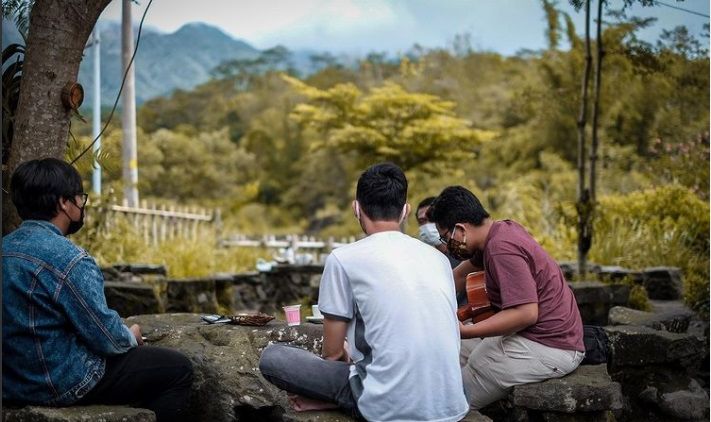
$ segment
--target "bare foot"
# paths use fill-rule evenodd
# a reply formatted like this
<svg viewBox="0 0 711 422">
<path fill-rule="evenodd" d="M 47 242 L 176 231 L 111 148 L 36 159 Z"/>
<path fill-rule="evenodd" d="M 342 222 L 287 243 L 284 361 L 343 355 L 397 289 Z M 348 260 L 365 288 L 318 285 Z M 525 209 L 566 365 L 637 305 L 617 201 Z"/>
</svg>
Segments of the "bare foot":
<svg viewBox="0 0 711 422">
<path fill-rule="evenodd" d="M 294 394 L 289 394 L 288 397 L 293 409 L 298 412 L 313 410 L 319 410 L 334 409 L 338 408 L 338 405 L 334 403 L 322 401 L 301 396 Z"/>
</svg>

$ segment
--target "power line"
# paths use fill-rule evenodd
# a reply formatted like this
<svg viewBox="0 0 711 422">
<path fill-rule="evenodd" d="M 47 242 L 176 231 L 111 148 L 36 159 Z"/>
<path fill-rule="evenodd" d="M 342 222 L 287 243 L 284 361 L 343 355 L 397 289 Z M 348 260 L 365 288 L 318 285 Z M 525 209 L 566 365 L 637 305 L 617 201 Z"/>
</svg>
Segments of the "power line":
<svg viewBox="0 0 711 422">
<path fill-rule="evenodd" d="M 71 161 L 72 166 L 77 161 L 90 149 L 91 149 L 107 128 L 110 123 L 118 103 L 127 78 L 128 73 L 133 63 L 138 50 L 141 37 L 141 32 L 145 18 L 153 0 L 150 0 L 145 9 L 140 22 L 136 39 L 136 43 L 133 54 L 125 71 L 123 77 L 117 96 L 109 116 L 105 125 L 99 133 L 89 145 L 75 158 Z M 71 133 L 71 127 L 70 129 L 70 135 Z"/>
<path fill-rule="evenodd" d="M 710 18 L 710 16 L 699 12 L 673 5 L 657 0 L 653 2 L 658 5 L 664 6 L 678 10 L 682 11 L 699 16 L 707 18 Z"/>
</svg>

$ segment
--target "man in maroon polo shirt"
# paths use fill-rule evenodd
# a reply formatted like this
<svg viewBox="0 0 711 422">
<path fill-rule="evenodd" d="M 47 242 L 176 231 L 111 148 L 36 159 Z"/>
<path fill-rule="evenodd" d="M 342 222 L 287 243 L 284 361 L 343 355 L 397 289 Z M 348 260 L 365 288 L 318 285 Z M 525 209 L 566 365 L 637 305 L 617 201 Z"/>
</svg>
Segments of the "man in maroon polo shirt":
<svg viewBox="0 0 711 422">
<path fill-rule="evenodd" d="M 462 350 L 471 350 L 462 369 L 465 389 L 472 408 L 479 409 L 506 396 L 512 386 L 563 376 L 575 370 L 584 357 L 583 326 L 575 298 L 558 265 L 521 225 L 511 220 L 493 221 L 473 193 L 460 185 L 446 188 L 432 205 L 428 215 L 430 220 L 435 222 L 442 242 L 446 244 L 451 255 L 463 261 L 454 271 L 456 292 L 464 291 L 466 273 L 484 269 L 489 300 L 497 311 L 492 317 L 473 325 L 460 325 L 461 339 L 477 339 L 463 342 Z"/>
</svg>

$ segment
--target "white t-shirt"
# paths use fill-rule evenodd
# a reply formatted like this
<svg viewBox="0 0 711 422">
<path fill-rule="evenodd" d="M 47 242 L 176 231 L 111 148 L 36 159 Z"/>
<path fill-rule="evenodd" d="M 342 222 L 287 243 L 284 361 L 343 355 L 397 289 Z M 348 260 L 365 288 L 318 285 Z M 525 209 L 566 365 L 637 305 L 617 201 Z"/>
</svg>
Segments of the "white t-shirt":
<svg viewBox="0 0 711 422">
<path fill-rule="evenodd" d="M 323 314 L 349 322 L 347 337 L 352 360 L 350 382 L 360 412 L 366 419 L 376 421 L 458 421 L 469 411 L 464 393 L 458 355 L 460 342 L 454 285 L 450 264 L 444 255 L 431 246 L 397 231 L 375 233 L 352 244 L 335 249 L 327 258 L 320 286 L 318 307 Z"/>
</svg>

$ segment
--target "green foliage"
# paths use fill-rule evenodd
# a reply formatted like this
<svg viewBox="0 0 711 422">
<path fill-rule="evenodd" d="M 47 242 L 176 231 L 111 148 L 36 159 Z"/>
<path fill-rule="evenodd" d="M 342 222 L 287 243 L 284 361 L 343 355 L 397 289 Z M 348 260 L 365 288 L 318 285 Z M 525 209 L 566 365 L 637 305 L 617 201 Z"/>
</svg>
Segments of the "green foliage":
<svg viewBox="0 0 711 422">
<path fill-rule="evenodd" d="M 313 65 L 321 70 L 302 80 L 279 73 L 288 69 L 289 53 L 278 49 L 263 57 L 224 64 L 221 76 L 189 92 L 177 91 L 172 97 L 148 101 L 138 112 L 139 183 L 142 197 L 222 208 L 226 233 L 269 234 L 303 233 L 336 237 L 362 234 L 348 206 L 354 195 L 356 179 L 365 166 L 389 159 L 405 168 L 410 185 L 409 197 L 412 204 L 455 183 L 471 188 L 495 217 L 519 220 L 559 261 L 576 259 L 576 124 L 585 48 L 571 17 L 559 11 L 554 1 L 543 1 L 550 48 L 539 52 L 523 51 L 512 58 L 473 49 L 466 33 L 455 39 L 451 50 L 413 47 L 406 57 L 394 60 L 373 52 L 352 68 L 341 65 L 332 56 L 314 57 Z M 635 269 L 666 264 L 683 268 L 686 300 L 700 311 L 708 310 L 709 190 L 709 54 L 683 27 L 667 31 L 655 45 L 638 41 L 636 33 L 650 25 L 652 20 L 625 17 L 623 10 L 635 0 L 624 0 L 621 11 L 608 11 L 602 36 L 605 50 L 600 101 L 598 202 L 590 260 L 603 264 L 616 264 Z M 176 274 L 189 274 L 243 259 L 213 248 L 212 239 L 194 246 L 162 245 L 155 251 L 133 243 L 129 224 L 118 228 L 125 236 L 107 233 L 92 235 L 98 240 L 90 245 L 106 260 L 145 259 L 171 263 Z M 105 186 L 120 192 L 120 131 L 111 127 L 103 139 Z M 180 259 L 190 251 L 207 250 L 212 257 L 198 264 Z M 645 307 L 643 291 L 633 291 L 635 306 Z M 413 221 L 406 230 L 416 236 L 417 228 Z M 653 2 L 644 0 L 635 2 L 649 7 Z M 88 177 L 89 168 L 81 165 L 82 174 Z"/>
<path fill-rule="evenodd" d="M 701 200 L 688 188 L 671 185 L 623 195 L 613 195 L 601 198 L 595 223 L 595 236 L 590 255 L 591 261 L 637 268 L 665 265 L 681 268 L 684 278 L 684 295 L 686 302 L 697 310 L 708 312 L 709 286 L 709 219 L 710 211 L 708 202 Z"/>
<path fill-rule="evenodd" d="M 2 73 L 2 163 L 6 164 L 9 154 L 14 132 L 14 120 L 18 104 L 22 77 L 22 69 L 24 62 L 24 56 L 25 50 L 24 46 L 17 44 L 10 44 L 2 50 L 2 65 L 5 68 Z"/>
<path fill-rule="evenodd" d="M 470 155 L 478 140 L 475 132 L 466 121 L 454 115 L 455 104 L 432 95 L 408 92 L 397 84 L 387 82 L 382 87 L 372 88 L 366 96 L 354 84 L 339 84 L 325 91 L 305 84 L 295 78 L 285 77 L 288 82 L 309 99 L 308 103 L 297 104 L 291 116 L 302 126 L 315 129 L 325 137 L 325 141 L 312 144 L 314 149 L 329 146 L 345 152 L 357 152 L 359 160 L 364 164 L 390 160 L 405 170 L 418 167 L 430 162 L 445 159 L 450 154 Z"/>
<path fill-rule="evenodd" d="M 648 297 L 646 290 L 643 286 L 639 285 L 632 285 L 630 289 L 628 304 L 629 308 L 645 311 L 651 311 L 651 304 Z"/>
<path fill-rule="evenodd" d="M 3 19 L 13 20 L 21 36 L 26 43 L 29 29 L 30 13 L 34 4 L 34 0 L 2 0 L 2 15 Z"/>
</svg>

